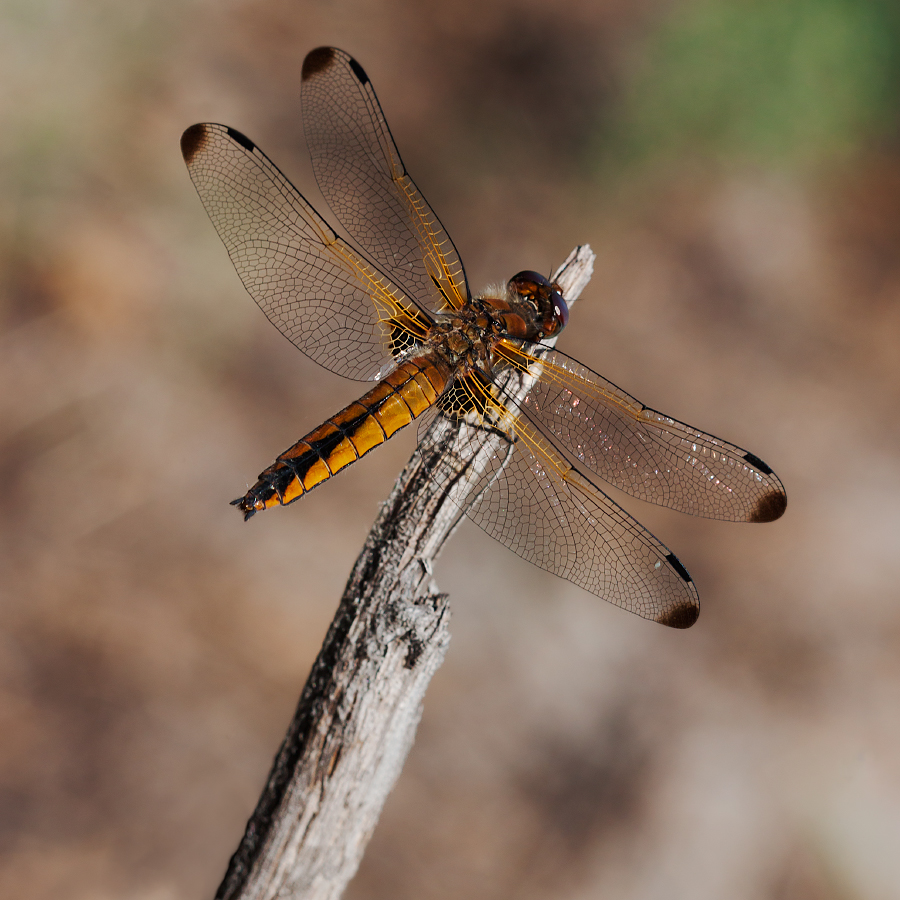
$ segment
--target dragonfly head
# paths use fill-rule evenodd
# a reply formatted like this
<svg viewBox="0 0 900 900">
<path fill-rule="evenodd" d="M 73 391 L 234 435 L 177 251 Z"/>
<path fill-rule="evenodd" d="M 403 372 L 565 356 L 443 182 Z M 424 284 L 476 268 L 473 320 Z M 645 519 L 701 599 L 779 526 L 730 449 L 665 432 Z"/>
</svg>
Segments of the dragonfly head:
<svg viewBox="0 0 900 900">
<path fill-rule="evenodd" d="M 508 283 L 509 289 L 536 307 L 544 337 L 550 337 L 559 333 L 567 325 L 569 314 L 568 307 L 562 295 L 560 287 L 535 271 L 525 270 L 515 275 Z"/>
</svg>

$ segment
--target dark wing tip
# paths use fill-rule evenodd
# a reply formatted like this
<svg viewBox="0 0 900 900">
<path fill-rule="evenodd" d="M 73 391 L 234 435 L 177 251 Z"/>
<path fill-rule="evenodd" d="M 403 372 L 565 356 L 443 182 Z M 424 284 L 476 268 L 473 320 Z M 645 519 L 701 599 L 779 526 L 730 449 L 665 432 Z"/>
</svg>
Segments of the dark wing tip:
<svg viewBox="0 0 900 900">
<path fill-rule="evenodd" d="M 772 490 L 760 499 L 755 509 L 751 515 L 748 521 L 755 523 L 764 523 L 776 520 L 782 516 L 786 509 L 786 494 L 780 490 Z"/>
<path fill-rule="evenodd" d="M 697 620 L 699 616 L 699 605 L 696 598 L 681 601 L 664 612 L 656 621 L 669 627 L 683 629 L 691 627 Z M 666 556 L 666 560 L 684 582 L 692 585 L 692 579 L 680 560 L 674 554 L 670 553 Z"/>
<path fill-rule="evenodd" d="M 309 52 L 305 58 L 302 67 L 301 80 L 305 81 L 317 73 L 330 67 L 333 63 L 336 52 L 334 48 L 328 47 L 319 47 Z"/>
<path fill-rule="evenodd" d="M 190 166 L 199 149 L 201 148 L 205 141 L 207 133 L 207 125 L 202 124 L 195 124 L 186 129 L 180 138 L 181 150 L 186 164 Z"/>
<path fill-rule="evenodd" d="M 699 616 L 699 605 L 688 601 L 684 601 L 676 606 L 672 607 L 656 620 L 659 623 L 673 628 L 684 629 L 691 627 L 697 620 Z"/>
</svg>

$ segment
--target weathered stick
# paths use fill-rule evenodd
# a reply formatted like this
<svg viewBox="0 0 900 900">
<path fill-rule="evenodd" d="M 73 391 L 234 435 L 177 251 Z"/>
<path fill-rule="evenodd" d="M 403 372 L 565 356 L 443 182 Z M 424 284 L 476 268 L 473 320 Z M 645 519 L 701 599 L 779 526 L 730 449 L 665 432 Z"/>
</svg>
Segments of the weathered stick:
<svg viewBox="0 0 900 900">
<path fill-rule="evenodd" d="M 418 453 L 413 454 L 373 526 L 353 570 L 334 619 L 302 693 L 301 698 L 262 795 L 216 895 L 217 900 L 268 900 L 275 897 L 302 900 L 337 900 L 356 871 L 386 799 L 412 746 L 428 682 L 443 660 L 450 639 L 448 596 L 438 593 L 431 576 L 431 565 L 461 518 L 459 507 L 433 485 Z M 571 305 L 591 278 L 594 255 L 587 245 L 576 248 L 554 276 Z"/>
</svg>

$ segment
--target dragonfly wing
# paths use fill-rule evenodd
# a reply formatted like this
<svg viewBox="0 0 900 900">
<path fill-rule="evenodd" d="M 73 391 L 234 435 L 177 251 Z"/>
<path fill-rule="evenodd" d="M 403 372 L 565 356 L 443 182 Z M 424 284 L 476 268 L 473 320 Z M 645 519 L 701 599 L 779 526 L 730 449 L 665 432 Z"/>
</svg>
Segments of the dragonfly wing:
<svg viewBox="0 0 900 900">
<path fill-rule="evenodd" d="M 248 138 L 231 128 L 215 124 L 197 124 L 182 135 L 182 151 L 194 185 L 246 289 L 276 327 L 303 352 L 329 370 L 356 380 L 375 380 L 401 352 L 423 337 L 432 319 L 374 266 L 362 259 L 342 241 L 279 170 Z"/>
<path fill-rule="evenodd" d="M 521 405 L 521 412 L 530 422 L 561 445 L 581 465 L 631 496 L 693 515 L 731 521 L 766 522 L 779 518 L 786 508 L 786 493 L 780 480 L 761 459 L 739 447 L 650 409 L 576 360 L 541 345 L 504 340 L 500 353 L 517 368 L 530 370 L 537 378 Z"/>
<path fill-rule="evenodd" d="M 341 225 L 372 260 L 411 295 L 433 311 L 451 307 L 460 309 L 468 297 L 465 273 L 456 250 L 441 223 L 407 173 L 371 83 L 361 66 L 349 55 L 335 48 L 321 47 L 308 54 L 303 65 L 302 105 L 304 129 L 318 185 Z"/>
<path fill-rule="evenodd" d="M 523 417 L 517 417 L 493 398 L 482 400 L 484 388 L 474 379 L 462 379 L 456 386 L 463 386 L 474 397 L 467 409 L 441 402 L 422 419 L 419 450 L 435 481 L 482 529 L 526 560 L 640 616 L 675 627 L 690 627 L 700 614 L 697 590 L 678 558 L 574 467 L 569 466 Z"/>
</svg>

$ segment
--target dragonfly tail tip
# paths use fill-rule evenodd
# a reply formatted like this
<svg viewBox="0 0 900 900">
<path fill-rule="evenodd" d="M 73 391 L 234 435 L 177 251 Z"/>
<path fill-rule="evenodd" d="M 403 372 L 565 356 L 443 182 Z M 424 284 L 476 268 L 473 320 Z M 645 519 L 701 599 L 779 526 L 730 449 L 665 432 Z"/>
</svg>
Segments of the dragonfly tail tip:
<svg viewBox="0 0 900 900">
<path fill-rule="evenodd" d="M 240 497 L 230 502 L 230 505 L 238 507 L 239 511 L 243 513 L 243 517 L 245 522 L 249 520 L 254 515 L 257 510 L 248 504 L 246 502 L 246 497 Z"/>
</svg>

